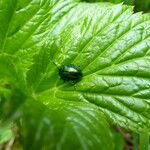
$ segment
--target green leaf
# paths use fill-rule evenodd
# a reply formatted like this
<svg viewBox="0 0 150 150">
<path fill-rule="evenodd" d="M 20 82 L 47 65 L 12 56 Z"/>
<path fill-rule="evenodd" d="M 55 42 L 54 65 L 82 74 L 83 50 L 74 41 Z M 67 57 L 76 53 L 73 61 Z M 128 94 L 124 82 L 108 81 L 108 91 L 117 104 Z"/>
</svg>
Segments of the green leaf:
<svg viewBox="0 0 150 150">
<path fill-rule="evenodd" d="M 139 13 L 133 14 L 133 8 L 122 4 L 114 5 L 110 3 L 82 3 L 77 0 L 33 0 L 35 1 L 25 0 L 20 1 L 14 0 L 1 0 L 0 4 L 0 22 L 2 22 L 0 26 L 0 48 L 2 53 L 11 55 L 18 59 L 14 66 L 18 66 L 19 72 L 13 76 L 17 77 L 19 73 L 24 74 L 16 81 L 20 91 L 24 91 L 25 95 L 43 103 L 43 108 L 55 106 L 58 110 L 63 106 L 68 110 L 71 104 L 78 105 L 82 104 L 83 108 L 88 103 L 89 107 L 95 105 L 96 110 L 105 114 L 109 123 L 118 125 L 136 132 L 145 132 L 150 133 L 150 89 L 150 29 L 150 14 L 145 14 Z M 83 77 L 81 81 L 77 83 L 75 87 L 69 82 L 65 83 L 61 80 L 58 74 L 58 66 L 72 64 L 80 67 L 83 73 Z M 30 110 L 25 108 L 24 112 L 30 116 Z M 84 136 L 87 138 L 91 135 L 93 130 Z M 40 123 L 38 120 L 36 123 L 38 129 Z M 33 113 L 38 113 L 39 109 L 37 111 L 33 109 Z M 57 120 L 65 120 L 66 116 Z M 40 116 L 47 116 L 48 112 Z M 87 125 L 86 120 L 81 121 Z M 55 119 L 56 124 L 60 122 Z M 27 127 L 31 125 L 26 122 Z M 61 105 L 58 104 L 58 99 L 61 103 Z M 65 114 L 71 111 L 64 111 Z M 49 120 L 54 115 L 50 115 Z M 72 134 L 72 130 L 67 132 Z M 91 139 L 92 144 L 95 142 Z M 89 123 L 92 125 L 93 121 Z M 49 128 L 44 125 L 47 129 Z M 100 123 L 101 119 L 99 118 Z"/>
<path fill-rule="evenodd" d="M 81 0 L 81 1 L 85 2 L 83 1 L 88 2 L 109 2 L 117 4 L 118 3 L 123 3 L 129 5 L 133 5 L 134 0 Z"/>
<path fill-rule="evenodd" d="M 133 2 L 135 3 L 135 10 L 138 11 L 150 12 L 150 1 L 148 0 L 144 0 L 141 2 L 142 1 L 137 1 Z"/>
<path fill-rule="evenodd" d="M 37 149 L 46 149 L 50 150 L 59 149 L 69 150 L 73 148 L 84 150 L 91 149 L 99 149 L 103 150 L 108 149 L 112 149 L 113 145 L 110 132 L 106 121 L 102 113 L 99 112 L 98 108 L 91 106 L 87 104 L 63 101 L 56 101 L 50 105 L 44 105 L 40 103 L 33 100 L 29 100 L 24 107 L 23 115 L 21 123 L 22 125 L 22 129 L 23 133 L 22 134 L 24 141 L 24 149 L 30 150 Z"/>
<path fill-rule="evenodd" d="M 115 145 L 114 149 L 117 150 L 123 150 L 125 147 L 125 140 L 121 134 L 121 133 L 117 131 L 114 129 L 110 130 L 112 131 L 113 139 L 113 143 L 116 143 L 113 145 Z"/>
<path fill-rule="evenodd" d="M 64 17 L 58 17 L 57 23 L 54 24 L 49 21 L 49 27 L 46 31 L 50 30 L 49 35 L 45 37 L 45 42 L 33 59 L 33 64 L 27 74 L 28 84 L 35 98 L 39 99 L 43 102 L 50 103 L 50 99 L 62 99 L 74 101 L 81 101 L 93 103 L 99 107 L 101 111 L 103 111 L 111 122 L 140 133 L 142 131 L 149 132 L 150 127 L 149 114 L 150 110 L 149 97 L 150 93 L 149 92 L 150 83 L 149 76 L 150 75 L 149 68 L 150 60 L 149 56 L 150 26 L 149 27 L 150 18 L 149 14 L 142 15 L 142 13 L 132 14 L 132 7 L 124 6 L 123 5 L 101 4 L 71 3 L 75 5 L 72 9 L 67 11 L 68 5 L 67 8 L 63 6 L 66 10 L 65 13 L 59 11 L 56 16 L 64 14 Z M 69 83 L 64 84 L 58 75 L 58 70 L 56 66 L 66 65 L 69 64 L 73 64 L 80 67 L 83 72 L 83 79 L 76 85 L 76 89 Z"/>
<path fill-rule="evenodd" d="M 22 91 L 26 90 L 26 82 L 25 75 L 22 68 L 21 67 L 23 66 L 21 66 L 19 61 L 17 57 L 9 55 L 4 53 L 5 54 L 0 54 L 0 86 L 4 86 L 3 87 L 7 84 L 8 87 L 9 85 L 9 87 L 13 84 L 17 87 L 21 89 Z"/>
<path fill-rule="evenodd" d="M 19 116 L 20 118 L 19 107 L 25 102 L 26 98 L 26 97 L 19 89 L 13 88 L 10 90 L 4 89 L 0 87 L 0 118 L 2 119 L 2 123 L 4 123 L 4 122 L 13 120 L 18 119 Z"/>
<path fill-rule="evenodd" d="M 17 111 L 16 111 L 25 100 L 27 96 L 27 92 L 28 93 L 26 89 L 25 76 L 22 70 L 18 60 L 16 57 L 10 55 L 4 54 L 0 54 L 0 118 L 4 120 L 3 121 L 9 120 L 10 118 L 14 118 L 15 114 L 16 116 Z"/>
<path fill-rule="evenodd" d="M 139 136 L 140 142 L 140 146 L 139 146 L 141 150 L 148 150 L 150 148 L 149 139 L 149 134 L 140 134 Z"/>
<path fill-rule="evenodd" d="M 13 135 L 12 136 L 12 132 L 10 128 L 10 125 L 6 125 L 8 126 L 1 126 L 0 129 L 0 145 L 5 143 L 6 142 L 7 142 L 11 139 Z"/>
</svg>

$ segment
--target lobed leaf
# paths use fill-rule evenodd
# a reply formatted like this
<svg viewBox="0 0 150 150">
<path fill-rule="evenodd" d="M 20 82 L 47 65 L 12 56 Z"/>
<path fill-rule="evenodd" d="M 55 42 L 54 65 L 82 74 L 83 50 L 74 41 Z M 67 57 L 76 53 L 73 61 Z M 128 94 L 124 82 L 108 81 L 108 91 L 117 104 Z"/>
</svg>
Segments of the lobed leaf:
<svg viewBox="0 0 150 150">
<path fill-rule="evenodd" d="M 110 3 L 97 3 L 93 4 L 80 2 L 77 0 L 27 0 L 23 1 L 11 0 L 2 0 L 0 4 L 0 22 L 3 22 L 0 26 L 0 47 L 2 55 L 8 55 L 12 57 L 18 58 L 12 68 L 7 65 L 0 70 L 3 75 L 3 70 L 11 74 L 12 82 L 16 81 L 19 88 L 24 91 L 25 95 L 38 101 L 41 108 L 33 109 L 28 106 L 24 110 L 25 116 L 25 121 L 22 125 L 26 128 L 25 133 L 25 139 L 29 136 L 31 129 L 37 125 L 37 130 L 42 129 L 41 133 L 38 131 L 36 136 L 36 129 L 31 138 L 33 142 L 35 139 L 34 149 L 37 145 L 37 140 L 42 140 L 38 137 L 45 133 L 43 129 L 51 130 L 49 126 L 43 120 L 44 116 L 47 116 L 47 121 L 53 120 L 51 124 L 61 124 L 58 128 L 62 129 L 66 126 L 62 126 L 70 114 L 75 119 L 80 120 L 77 122 L 71 121 L 71 127 L 78 126 L 78 123 L 82 123 L 91 130 L 88 132 L 79 125 L 79 129 L 78 134 L 83 132 L 83 140 L 76 136 L 71 128 L 67 128 L 68 135 L 73 135 L 82 149 L 95 148 L 103 146 L 99 142 L 95 141 L 89 137 L 94 131 L 97 137 L 104 133 L 102 130 L 95 132 L 98 128 L 102 129 L 101 124 L 105 125 L 104 121 L 101 122 L 101 111 L 105 114 L 111 124 L 116 124 L 127 129 L 138 132 L 150 132 L 150 98 L 150 44 L 150 15 L 139 13 L 133 14 L 132 9 L 134 8 L 122 4 L 114 5 Z M 81 81 L 76 84 L 76 89 L 71 83 L 63 83 L 58 74 L 58 68 L 63 65 L 67 65 L 72 64 L 80 67 L 83 73 L 83 77 Z M 94 122 L 93 117 L 87 114 L 94 107 L 96 110 L 94 117 L 98 122 L 93 128 L 92 123 Z M 49 109 L 56 107 L 59 118 L 57 119 Z M 57 139 L 55 139 L 57 132 L 50 132 L 54 140 L 54 146 L 56 146 Z M 10 73 L 10 71 L 19 65 L 17 73 Z M 4 60 L 0 58 L 0 66 L 2 61 L 2 66 L 4 61 L 9 64 L 8 60 Z M 85 139 L 88 139 L 91 143 L 82 144 Z M 43 144 L 47 143 L 48 136 L 44 138 Z M 87 117 L 90 121 L 85 120 L 83 116 Z M 17 81 L 13 77 L 20 77 Z M 88 105 L 88 109 L 81 110 Z M 41 112 L 46 108 L 47 112 Z M 106 139 L 101 143 L 106 143 Z M 28 118 L 31 115 L 29 123 Z M 58 135 L 63 134 L 60 131 Z M 65 142 L 69 139 L 67 136 Z M 64 108 L 63 112 L 60 107 Z M 31 124 L 33 118 L 33 126 Z M 26 145 L 28 145 L 28 139 Z M 106 128 L 108 134 L 109 132 Z"/>
<path fill-rule="evenodd" d="M 120 4 L 119 5 L 105 4 L 94 4 L 78 3 L 73 9 L 64 14 L 65 16 L 59 20 L 58 20 L 54 30 L 50 32 L 50 36 L 46 37 L 46 42 L 35 57 L 33 61 L 34 62 L 27 74 L 29 84 L 36 97 L 50 103 L 49 99 L 52 97 L 56 99 L 60 98 L 65 100 L 90 102 L 98 106 L 107 116 L 108 120 L 123 127 L 139 132 L 144 131 L 149 132 L 150 126 L 149 115 L 150 109 L 149 100 L 150 76 L 149 67 L 150 61 L 149 57 L 150 25 L 149 27 L 150 18 L 149 14 L 142 15 L 142 13 L 132 14 L 132 7 L 124 6 Z M 80 67 L 83 72 L 83 79 L 76 86 L 76 91 L 71 84 L 64 83 L 59 79 L 58 72 L 56 65 L 59 67 L 68 64 L 73 64 Z M 37 72 L 36 78 L 34 77 Z"/>
</svg>

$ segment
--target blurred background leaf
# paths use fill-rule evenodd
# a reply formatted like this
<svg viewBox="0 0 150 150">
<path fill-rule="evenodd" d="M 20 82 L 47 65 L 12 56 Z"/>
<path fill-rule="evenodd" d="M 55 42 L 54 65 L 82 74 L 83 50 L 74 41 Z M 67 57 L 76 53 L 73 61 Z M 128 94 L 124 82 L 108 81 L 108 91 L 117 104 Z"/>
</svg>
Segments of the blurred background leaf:
<svg viewBox="0 0 150 150">
<path fill-rule="evenodd" d="M 134 0 L 82 0 L 80 1 L 93 2 L 105 2 L 118 3 L 122 3 L 122 2 L 129 5 L 132 4 L 133 4 Z"/>
<path fill-rule="evenodd" d="M 135 11 L 139 11 L 150 12 L 150 0 L 135 0 L 134 4 L 135 6 Z"/>
<path fill-rule="evenodd" d="M 111 130 L 113 138 L 114 148 L 116 150 L 123 150 L 125 147 L 125 141 L 123 137 L 120 133 L 121 132 L 116 131 L 118 130 L 113 129 Z"/>
<path fill-rule="evenodd" d="M 0 145 L 10 140 L 12 136 L 12 132 L 10 128 L 12 126 L 10 125 L 6 125 L 4 126 L 0 126 Z M 0 149 L 1 149 L 1 148 L 0 147 Z"/>
<path fill-rule="evenodd" d="M 150 12 L 150 0 L 82 0 L 80 1 L 93 2 L 105 2 L 118 3 L 122 3 L 123 2 L 125 4 L 130 5 L 134 5 L 135 7 L 135 12 L 141 11 L 146 12 Z"/>
</svg>

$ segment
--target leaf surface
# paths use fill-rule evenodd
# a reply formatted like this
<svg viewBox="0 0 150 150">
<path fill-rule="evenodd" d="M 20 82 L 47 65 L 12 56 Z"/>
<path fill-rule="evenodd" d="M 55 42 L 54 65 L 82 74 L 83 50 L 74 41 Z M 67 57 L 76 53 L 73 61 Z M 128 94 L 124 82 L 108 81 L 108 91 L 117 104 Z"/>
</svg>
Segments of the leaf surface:
<svg viewBox="0 0 150 150">
<path fill-rule="evenodd" d="M 21 80 L 17 80 L 21 90 L 23 86 L 27 96 L 39 101 L 46 107 L 54 104 L 58 105 L 58 110 L 64 105 L 68 112 L 70 112 L 70 104 L 74 103 L 75 106 L 81 103 L 90 107 L 96 107 L 100 113 L 103 112 L 111 124 L 116 124 L 127 129 L 138 132 L 150 132 L 150 47 L 150 14 L 132 13 L 132 7 L 120 4 L 116 5 L 109 3 L 96 3 L 92 4 L 79 2 L 78 0 L 35 0 L 31 1 L 27 0 L 20 1 L 14 0 L 2 0 L 0 7 L 0 22 L 4 22 L 0 26 L 0 48 L 2 53 L 12 55 L 19 61 L 15 66 L 19 64 L 22 73 Z M 77 83 L 75 87 L 69 82 L 65 83 L 60 79 L 57 69 L 63 65 L 68 65 L 73 64 L 80 67 L 83 73 L 83 77 L 81 81 Z M 61 106 L 54 101 L 62 102 Z M 62 120 L 64 120 L 70 115 L 66 115 Z M 80 122 L 87 122 L 84 119 Z M 92 140 L 92 144 L 96 141 Z M 87 139 L 89 134 L 86 134 Z M 3 61 L 1 57 L 0 62 Z M 18 72 L 16 76 L 21 72 Z M 92 121 L 89 123 L 92 125 Z"/>
<path fill-rule="evenodd" d="M 103 114 L 99 112 L 99 111 L 96 107 L 88 105 L 83 103 L 79 103 L 58 101 L 46 106 L 36 101 L 29 100 L 24 106 L 23 111 L 22 123 L 22 127 L 24 143 L 24 149 L 30 149 L 28 150 L 39 149 L 50 149 L 48 150 L 60 149 L 69 150 L 73 148 L 84 150 L 103 149 L 101 150 L 109 149 L 113 149 L 113 145 L 110 132 L 106 121 Z M 32 145 L 30 144 L 32 140 Z M 28 109 L 28 111 L 25 110 Z"/>
</svg>

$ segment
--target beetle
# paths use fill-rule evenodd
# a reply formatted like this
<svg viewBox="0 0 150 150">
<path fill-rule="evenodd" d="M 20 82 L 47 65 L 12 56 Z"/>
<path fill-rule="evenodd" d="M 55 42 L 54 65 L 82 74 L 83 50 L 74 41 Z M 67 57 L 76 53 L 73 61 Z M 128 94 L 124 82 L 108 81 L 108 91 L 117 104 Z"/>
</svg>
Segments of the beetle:
<svg viewBox="0 0 150 150">
<path fill-rule="evenodd" d="M 83 75 L 81 69 L 80 68 L 73 65 L 64 65 L 60 67 L 59 70 L 59 75 L 62 80 L 64 80 L 64 82 L 69 81 L 70 81 L 75 84 L 76 82 L 80 81 Z"/>
</svg>

